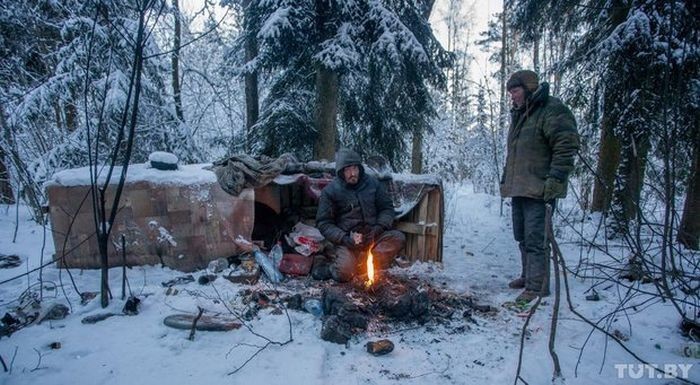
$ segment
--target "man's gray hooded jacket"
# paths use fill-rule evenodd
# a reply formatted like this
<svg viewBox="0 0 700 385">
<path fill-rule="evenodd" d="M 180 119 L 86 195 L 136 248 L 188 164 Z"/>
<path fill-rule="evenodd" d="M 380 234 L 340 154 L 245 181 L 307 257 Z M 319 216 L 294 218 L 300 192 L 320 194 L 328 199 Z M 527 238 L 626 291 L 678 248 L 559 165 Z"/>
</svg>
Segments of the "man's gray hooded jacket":
<svg viewBox="0 0 700 385">
<path fill-rule="evenodd" d="M 362 165 L 360 156 L 352 150 L 341 149 L 336 156 L 336 177 L 322 192 L 316 218 L 316 225 L 326 239 L 337 245 L 353 246 L 349 233 L 355 231 L 363 226 L 381 226 L 382 230 L 387 230 L 392 227 L 394 216 L 394 209 L 392 200 L 383 185 L 375 178 L 365 173 Z M 360 175 L 358 183 L 354 185 L 347 184 L 343 178 L 343 168 L 353 165 L 359 165 Z"/>
</svg>

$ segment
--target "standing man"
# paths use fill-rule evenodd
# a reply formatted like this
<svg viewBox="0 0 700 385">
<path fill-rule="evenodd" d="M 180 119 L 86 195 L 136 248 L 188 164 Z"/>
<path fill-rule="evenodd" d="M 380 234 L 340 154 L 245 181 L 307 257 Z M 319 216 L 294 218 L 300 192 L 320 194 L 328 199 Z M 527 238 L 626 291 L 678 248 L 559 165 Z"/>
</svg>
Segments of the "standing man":
<svg viewBox="0 0 700 385">
<path fill-rule="evenodd" d="M 549 243 L 545 237 L 545 222 L 546 204 L 554 204 L 555 199 L 566 197 L 568 177 L 574 166 L 574 158 L 579 146 L 579 138 L 573 113 L 559 99 L 549 95 L 549 85 L 545 82 L 540 83 L 536 73 L 529 70 L 519 70 L 512 74 L 506 85 L 512 102 L 511 123 L 507 141 L 507 156 L 500 186 L 501 197 L 512 197 L 512 215 L 514 238 L 519 243 L 522 265 L 520 277 L 510 282 L 508 287 L 525 290 L 516 298 L 516 302 L 528 303 L 539 296 L 549 296 Z"/>
<path fill-rule="evenodd" d="M 331 259 L 328 269 L 332 278 L 339 282 L 346 282 L 352 279 L 358 271 L 358 266 L 365 262 L 367 252 L 371 247 L 376 267 L 381 268 L 389 267 L 405 243 L 405 236 L 402 232 L 391 229 L 394 217 L 394 208 L 392 200 L 384 187 L 372 176 L 365 174 L 360 157 L 356 152 L 348 149 L 341 149 L 336 155 L 336 178 L 322 190 L 316 220 L 316 225 L 324 237 L 333 244 L 326 252 Z"/>
</svg>

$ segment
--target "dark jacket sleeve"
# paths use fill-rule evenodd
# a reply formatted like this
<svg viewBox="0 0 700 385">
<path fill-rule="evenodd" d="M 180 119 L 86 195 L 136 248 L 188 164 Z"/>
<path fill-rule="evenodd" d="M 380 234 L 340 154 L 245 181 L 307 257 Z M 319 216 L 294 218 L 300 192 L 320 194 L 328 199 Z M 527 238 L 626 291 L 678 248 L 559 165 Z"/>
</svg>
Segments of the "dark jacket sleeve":
<svg viewBox="0 0 700 385">
<path fill-rule="evenodd" d="M 391 197 L 382 183 L 378 181 L 378 186 L 376 190 L 376 194 L 375 199 L 377 210 L 377 224 L 383 226 L 385 230 L 389 229 L 392 227 L 395 215 L 394 207 L 393 202 Z"/>
<path fill-rule="evenodd" d="M 325 238 L 335 244 L 342 244 L 346 235 L 345 231 L 338 227 L 335 223 L 335 217 L 334 204 L 331 192 L 332 192 L 331 186 L 323 190 L 320 199 L 316 219 L 316 226 Z"/>
<path fill-rule="evenodd" d="M 576 127 L 576 123 L 573 115 L 569 109 L 561 103 L 557 103 L 548 109 L 545 117 L 544 134 L 548 141 L 551 149 L 551 159 L 549 175 L 563 181 L 567 180 L 569 173 L 574 169 L 574 160 L 579 147 L 579 136 Z"/>
</svg>

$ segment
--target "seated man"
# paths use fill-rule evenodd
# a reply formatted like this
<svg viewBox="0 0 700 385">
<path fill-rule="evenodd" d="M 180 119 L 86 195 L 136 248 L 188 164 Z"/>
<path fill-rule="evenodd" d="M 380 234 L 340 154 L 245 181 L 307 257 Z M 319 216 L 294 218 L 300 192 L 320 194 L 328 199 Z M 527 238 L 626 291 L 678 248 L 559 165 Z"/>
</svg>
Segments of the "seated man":
<svg viewBox="0 0 700 385">
<path fill-rule="evenodd" d="M 380 269 L 389 267 L 405 243 L 405 236 L 401 231 L 391 230 L 394 217 L 394 209 L 392 200 L 386 190 L 377 179 L 365 173 L 359 155 L 352 150 L 342 149 L 336 154 L 336 178 L 322 190 L 316 220 L 316 226 L 327 240 L 334 245 L 327 248 L 326 255 L 330 257 L 329 273 L 337 282 L 346 282 L 352 279 L 358 271 L 358 266 L 364 264 L 367 252 L 371 247 L 376 267 Z"/>
</svg>

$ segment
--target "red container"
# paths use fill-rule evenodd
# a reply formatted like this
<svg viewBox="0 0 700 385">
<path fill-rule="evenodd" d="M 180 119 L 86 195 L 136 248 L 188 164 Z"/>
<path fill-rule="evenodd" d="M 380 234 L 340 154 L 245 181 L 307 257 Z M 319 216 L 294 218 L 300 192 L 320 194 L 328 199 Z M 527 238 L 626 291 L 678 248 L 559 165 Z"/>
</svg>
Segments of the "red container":
<svg viewBox="0 0 700 385">
<path fill-rule="evenodd" d="M 299 254 L 291 253 L 284 254 L 279 266 L 279 269 L 283 274 L 299 276 L 303 276 L 308 275 L 311 270 L 313 262 L 313 256 L 309 256 L 307 257 Z"/>
</svg>

